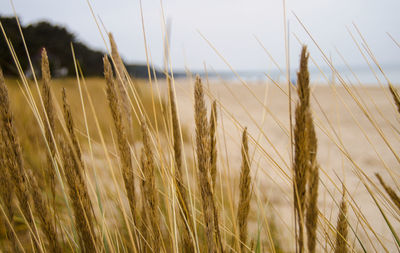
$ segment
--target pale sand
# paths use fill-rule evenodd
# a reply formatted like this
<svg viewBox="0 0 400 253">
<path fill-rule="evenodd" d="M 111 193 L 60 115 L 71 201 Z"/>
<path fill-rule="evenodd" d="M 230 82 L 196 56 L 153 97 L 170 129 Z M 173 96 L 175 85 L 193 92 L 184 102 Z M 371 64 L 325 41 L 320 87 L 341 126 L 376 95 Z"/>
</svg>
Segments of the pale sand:
<svg viewBox="0 0 400 253">
<path fill-rule="evenodd" d="M 365 104 L 377 128 L 368 119 L 353 99 L 343 87 L 337 85 L 336 92 L 331 86 L 313 86 L 313 94 L 320 105 L 312 98 L 312 105 L 318 140 L 318 161 L 321 166 L 320 178 L 319 201 L 320 210 L 324 216 L 319 217 L 319 238 L 326 238 L 325 232 L 334 240 L 334 234 L 327 221 L 336 226 L 338 207 L 341 197 L 341 180 L 345 183 L 346 187 L 354 201 L 349 200 L 357 212 L 361 211 L 366 221 L 358 222 L 350 206 L 350 223 L 368 250 L 384 251 L 381 242 L 390 252 L 396 249 L 395 242 L 380 212 L 355 172 L 359 168 L 376 184 L 377 180 L 373 173 L 379 172 L 387 182 L 399 192 L 386 168 L 390 169 L 399 187 L 399 162 L 382 137 L 384 136 L 397 156 L 400 155 L 399 115 L 396 111 L 389 91 L 378 87 L 357 88 L 357 92 Z M 240 151 L 241 130 L 229 114 L 243 126 L 247 126 L 250 134 L 258 144 L 251 168 L 256 183 L 253 198 L 253 222 L 257 224 L 257 217 L 264 219 L 259 203 L 265 205 L 268 200 L 267 216 L 275 219 L 284 249 L 293 249 L 293 221 L 292 186 L 290 181 L 291 171 L 290 152 L 288 98 L 276 85 L 270 83 L 266 85 L 261 83 L 248 85 L 251 92 L 241 83 L 230 83 L 228 87 L 219 82 L 204 86 L 209 87 L 209 95 L 216 97 L 220 104 L 219 108 L 228 112 L 219 113 L 218 131 L 219 153 L 219 167 L 221 174 L 219 184 L 227 181 L 227 177 L 234 180 L 234 187 L 237 187 L 241 160 Z M 180 119 L 184 127 L 194 133 L 193 104 L 193 81 L 176 81 L 176 92 Z M 388 208 L 384 201 L 384 210 L 396 231 L 400 231 L 399 211 L 393 216 L 393 208 Z M 350 243 L 360 249 L 350 229 Z M 256 225 L 250 232 L 252 238 L 256 238 Z M 253 141 L 250 151 L 252 155 L 256 147 Z M 371 233 L 368 226 L 372 227 L 379 240 Z M 262 106 L 266 94 L 266 111 Z M 292 97 L 297 102 L 297 95 L 294 90 Z M 369 231 L 370 241 L 363 230 Z M 322 243 L 323 248 L 328 244 L 324 239 Z M 369 186 L 376 192 L 373 186 L 368 182 Z M 350 159 L 343 154 L 348 152 Z M 376 195 L 380 201 L 381 196 Z M 377 130 L 381 131 L 381 136 Z M 359 208 L 355 207 L 355 202 Z"/>
</svg>

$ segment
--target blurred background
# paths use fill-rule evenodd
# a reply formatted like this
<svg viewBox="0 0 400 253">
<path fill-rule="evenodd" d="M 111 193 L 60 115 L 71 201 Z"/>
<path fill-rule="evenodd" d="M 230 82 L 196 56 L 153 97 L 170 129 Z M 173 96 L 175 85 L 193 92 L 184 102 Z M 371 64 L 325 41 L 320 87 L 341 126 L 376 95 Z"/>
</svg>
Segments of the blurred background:
<svg viewBox="0 0 400 253">
<path fill-rule="evenodd" d="M 206 67 L 210 76 L 234 79 L 232 72 L 222 57 L 245 79 L 256 80 L 268 80 L 267 74 L 275 80 L 282 81 L 286 78 L 278 69 L 286 70 L 286 63 L 283 1 L 240 0 L 198 1 L 189 0 L 143 1 L 141 7 L 139 1 L 88 1 L 80 0 L 62 1 L 46 0 L 32 1 L 15 0 L 1 2 L 0 14 L 3 18 L 17 15 L 24 27 L 44 21 L 65 28 L 72 36 L 64 36 L 53 31 L 52 44 L 62 40 L 61 46 L 71 57 L 61 57 L 73 63 L 69 46 L 70 41 L 83 44 L 75 47 L 82 59 L 90 58 L 82 46 L 102 53 L 106 52 L 106 46 L 90 9 L 89 2 L 102 31 L 112 32 L 125 62 L 138 68 L 147 61 L 143 32 L 141 10 L 142 10 L 148 50 L 148 59 L 159 71 L 164 67 L 164 31 L 169 30 L 170 52 L 171 61 L 174 72 L 184 74 L 186 69 L 203 75 Z M 291 75 L 295 74 L 300 52 L 300 42 L 307 44 L 314 61 L 329 78 L 333 78 L 330 69 L 316 45 L 296 18 L 296 14 L 325 55 L 349 82 L 357 82 L 346 64 L 355 72 L 360 81 L 366 83 L 386 82 L 380 73 L 375 77 L 371 69 L 379 72 L 366 51 L 366 42 L 392 83 L 400 83 L 400 37 L 399 30 L 400 18 L 397 12 L 400 8 L 400 2 L 395 0 L 371 1 L 373 0 L 337 1 L 329 1 L 313 0 L 301 1 L 287 0 L 286 7 Z M 87 75 L 96 74 L 98 55 L 85 64 Z M 18 32 L 3 24 L 5 31 L 15 45 L 20 43 Z M 314 82 L 324 82 L 324 77 L 311 61 L 310 68 Z M 72 74 L 68 67 L 59 71 L 58 75 Z M 28 48 L 34 47 L 35 41 L 27 40 Z M 359 37 L 355 24 L 366 41 Z M 368 62 L 360 52 L 360 47 Z M 9 49 L 2 46 L 4 51 Z M 31 51 L 31 55 L 37 54 Z"/>
</svg>

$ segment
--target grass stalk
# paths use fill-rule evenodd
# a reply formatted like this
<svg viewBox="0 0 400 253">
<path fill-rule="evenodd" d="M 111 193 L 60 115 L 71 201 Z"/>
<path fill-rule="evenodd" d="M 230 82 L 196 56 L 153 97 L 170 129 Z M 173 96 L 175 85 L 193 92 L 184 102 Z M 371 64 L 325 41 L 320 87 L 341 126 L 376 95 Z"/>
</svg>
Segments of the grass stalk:
<svg viewBox="0 0 400 253">
<path fill-rule="evenodd" d="M 128 92 L 127 94 L 129 82 L 125 74 L 126 70 L 122 60 L 119 54 L 117 46 L 113 36 L 110 32 L 109 34 L 109 39 L 111 47 L 111 56 L 115 67 L 116 73 L 116 80 L 117 86 L 119 101 L 121 101 L 121 111 L 125 114 L 126 124 L 129 130 L 133 130 L 132 121 L 131 109 L 129 101 Z"/>
<path fill-rule="evenodd" d="M 49 208 L 50 206 L 42 195 L 41 190 L 36 179 L 34 175 L 30 170 L 28 173 L 30 180 L 32 195 L 35 210 L 41 223 L 42 230 L 47 238 L 49 252 L 55 253 L 62 252 L 61 247 L 57 234 L 56 227 L 51 216 L 50 210 Z"/>
<path fill-rule="evenodd" d="M 316 235 L 318 219 L 319 212 L 318 205 L 318 199 L 319 177 L 319 165 L 316 160 L 317 152 L 317 139 L 315 131 L 314 124 L 312 118 L 311 113 L 309 110 L 307 122 L 307 126 L 309 142 L 309 154 L 310 168 L 308 183 L 306 205 L 306 217 L 305 222 L 307 233 L 307 238 L 308 252 L 313 253 L 316 249 L 316 242 L 317 240 Z"/>
<path fill-rule="evenodd" d="M 161 242 L 160 221 L 158 209 L 158 192 L 156 188 L 155 174 L 156 170 L 156 166 L 153 153 L 152 148 L 150 144 L 150 135 L 149 130 L 146 123 L 142 118 L 141 127 L 143 138 L 143 149 L 142 170 L 144 178 L 142 183 L 144 210 L 145 219 L 146 223 L 146 227 L 148 231 L 147 234 L 150 239 L 150 242 L 153 252 L 159 252 L 160 250 Z"/>
<path fill-rule="evenodd" d="M 184 185 L 183 177 L 182 162 L 182 150 L 181 133 L 176 106 L 175 97 L 171 83 L 171 78 L 167 75 L 167 80 L 169 95 L 169 101 L 171 113 L 173 139 L 174 159 L 175 164 L 174 177 L 178 202 L 181 208 L 181 215 L 184 226 L 184 230 L 182 234 L 182 240 L 185 253 L 186 252 L 194 252 L 195 243 L 192 239 L 191 235 L 194 230 L 193 222 L 190 213 L 188 202 L 188 194 Z"/>
<path fill-rule="evenodd" d="M 53 200 L 53 207 L 55 207 L 54 200 L 55 202 L 55 190 L 56 180 L 55 169 L 53 166 L 53 162 L 55 155 L 56 150 L 54 141 L 52 137 L 55 132 L 55 125 L 54 121 L 55 116 L 54 113 L 54 109 L 52 99 L 52 94 L 50 89 L 51 77 L 48 58 L 46 49 L 43 48 L 41 55 L 41 68 L 43 84 L 42 89 L 42 94 L 43 100 L 46 116 L 45 118 L 47 122 L 44 123 L 46 141 L 49 146 L 49 152 L 46 152 L 47 162 L 47 168 L 46 173 L 48 177 L 48 181 L 52 196 Z"/>
<path fill-rule="evenodd" d="M 118 97 L 116 89 L 115 80 L 114 81 L 111 65 L 106 55 L 103 59 L 104 65 L 104 74 L 106 81 L 106 85 L 107 97 L 117 135 L 118 147 L 121 163 L 122 174 L 129 203 L 131 213 L 135 226 L 137 223 L 137 217 L 134 175 L 131 157 L 131 153 L 125 128 L 122 119 L 121 104 Z"/>
<path fill-rule="evenodd" d="M 309 132 L 307 128 L 309 113 L 309 83 L 308 60 L 308 54 L 305 45 L 302 49 L 300 63 L 300 69 L 297 75 L 298 82 L 297 80 L 298 88 L 297 89 L 299 100 L 296 105 L 295 112 L 294 143 L 294 163 L 293 167 L 294 171 L 294 203 L 298 228 L 297 243 L 299 252 L 303 252 L 304 248 L 304 219 L 306 199 L 307 181 L 308 180 L 310 155 L 309 148 Z"/>
<path fill-rule="evenodd" d="M 65 88 L 62 92 L 64 118 L 68 134 L 65 138 L 60 137 L 60 143 L 62 150 L 62 158 L 64 165 L 64 169 L 68 186 L 69 184 L 69 194 L 74 212 L 75 222 L 79 235 L 81 250 L 85 252 L 93 252 L 97 249 L 96 244 L 98 241 L 94 228 L 95 219 L 91 201 L 88 192 L 85 179 L 84 166 L 79 145 L 75 133 L 74 124 L 70 107 L 68 103 Z"/>
<path fill-rule="evenodd" d="M 210 116 L 210 124 L 209 122 L 210 130 L 210 173 L 212 181 L 212 187 L 214 191 L 215 189 L 216 182 L 217 168 L 217 154 L 216 137 L 217 117 L 217 112 L 216 101 L 214 100 L 212 104 Z"/>
<path fill-rule="evenodd" d="M 203 86 L 200 77 L 196 76 L 194 95 L 195 105 L 196 147 L 199 187 L 200 189 L 204 221 L 207 240 L 207 248 L 208 252 L 217 252 L 218 248 L 222 253 L 223 249 L 220 238 L 219 231 L 218 218 L 215 205 L 213 192 L 211 186 L 211 180 L 209 172 L 210 170 L 210 158 L 209 135 L 209 130 L 207 118 L 207 113 L 204 98 Z"/>
<path fill-rule="evenodd" d="M 250 189 L 251 182 L 250 169 L 250 163 L 249 158 L 248 145 L 247 128 L 245 128 L 243 132 L 242 139 L 242 146 L 241 150 L 242 156 L 242 162 L 239 187 L 240 193 L 238 208 L 237 215 L 237 219 L 239 230 L 239 234 L 240 252 L 246 252 L 246 246 L 248 233 L 247 229 L 248 217 L 250 209 L 251 192 Z"/>
<path fill-rule="evenodd" d="M 381 176 L 377 173 L 375 175 L 378 179 L 380 183 L 385 190 L 387 194 L 388 194 L 390 198 L 399 210 L 400 210 L 400 199 L 399 197 L 393 189 L 384 182 Z"/>
<path fill-rule="evenodd" d="M 13 226 L 15 225 L 13 221 L 14 217 L 14 211 L 13 207 L 12 200 L 14 189 L 11 183 L 10 173 L 9 169 L 11 165 L 10 159 L 7 155 L 7 150 L 5 140 L 6 137 L 4 128 L 1 129 L 0 156 L 0 194 L 1 204 L 4 208 L 5 217 L 1 220 L 5 220 L 4 225 L 5 223 L 6 235 L 9 242 L 9 249 L 15 252 L 22 252 L 22 250 L 17 242 L 17 240 Z"/>
<path fill-rule="evenodd" d="M 334 252 L 337 253 L 344 253 L 348 252 L 347 241 L 348 232 L 347 213 L 347 206 L 345 196 L 345 189 L 343 186 L 343 191 L 342 198 L 339 211 L 336 229 L 336 240 Z"/>
<path fill-rule="evenodd" d="M 4 132 L 3 141 L 5 141 L 6 153 L 10 160 L 10 164 L 9 169 L 11 180 L 14 186 L 16 196 L 19 202 L 20 208 L 29 228 L 30 228 L 32 241 L 37 251 L 41 248 L 38 242 L 37 232 L 35 228 L 32 213 L 30 207 L 30 202 L 31 198 L 28 185 L 27 184 L 26 173 L 23 162 L 23 158 L 19 139 L 15 129 L 14 120 L 11 110 L 10 105 L 8 92 L 2 71 L 0 70 L 0 108 L 1 126 Z"/>
</svg>

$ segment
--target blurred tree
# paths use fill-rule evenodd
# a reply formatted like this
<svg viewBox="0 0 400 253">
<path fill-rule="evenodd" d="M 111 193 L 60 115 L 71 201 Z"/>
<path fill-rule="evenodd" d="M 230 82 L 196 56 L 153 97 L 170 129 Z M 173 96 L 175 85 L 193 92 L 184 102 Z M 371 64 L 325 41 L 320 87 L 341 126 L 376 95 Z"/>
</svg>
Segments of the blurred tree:
<svg viewBox="0 0 400 253">
<path fill-rule="evenodd" d="M 77 41 L 76 37 L 65 28 L 44 21 L 21 27 L 30 55 L 36 74 L 39 74 L 40 58 L 42 48 L 45 47 L 48 53 L 51 71 L 53 76 L 75 75 L 74 66 L 70 43 L 74 44 L 75 54 L 80 65 L 86 76 L 102 75 L 102 59 L 103 53 L 98 51 L 91 50 L 81 42 Z M 28 75 L 31 73 L 28 59 L 26 55 L 23 43 L 15 17 L 0 17 L 0 21 L 4 28 L 7 37 L 12 44 L 21 65 L 22 70 Z M 10 51 L 3 34 L 0 37 L 0 65 L 6 75 L 19 75 Z"/>
</svg>

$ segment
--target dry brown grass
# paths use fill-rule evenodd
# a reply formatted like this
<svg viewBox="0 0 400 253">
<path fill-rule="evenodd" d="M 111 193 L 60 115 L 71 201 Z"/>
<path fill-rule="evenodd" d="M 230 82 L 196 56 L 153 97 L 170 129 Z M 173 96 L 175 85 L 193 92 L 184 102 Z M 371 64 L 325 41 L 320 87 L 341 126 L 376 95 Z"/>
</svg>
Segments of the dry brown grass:
<svg viewBox="0 0 400 253">
<path fill-rule="evenodd" d="M 180 212 L 184 226 L 184 230 L 182 234 L 182 240 L 185 253 L 186 252 L 193 252 L 195 247 L 195 243 L 192 236 L 194 229 L 193 222 L 192 218 L 190 214 L 188 198 L 188 194 L 184 184 L 183 178 L 182 153 L 183 152 L 182 143 L 181 126 L 180 126 L 178 118 L 174 91 L 172 85 L 171 79 L 168 75 L 167 78 L 168 92 L 169 98 L 169 102 L 171 117 L 172 124 L 173 144 L 173 155 L 175 164 L 174 171 L 174 178 L 176 189 L 177 198 L 180 206 L 181 212 Z"/>
<path fill-rule="evenodd" d="M 300 69 L 298 73 L 297 82 L 298 84 L 297 89 L 299 100 L 296 106 L 295 111 L 294 145 L 294 163 L 293 167 L 294 173 L 294 205 L 297 216 L 296 216 L 298 228 L 298 246 L 299 252 L 303 252 L 304 248 L 304 238 L 305 208 L 307 188 L 307 182 L 310 168 L 309 164 L 310 158 L 309 144 L 310 140 L 307 125 L 309 121 L 309 88 L 308 57 L 307 49 L 303 46 L 300 62 Z"/>
<path fill-rule="evenodd" d="M 390 82 L 389 85 L 389 89 L 393 97 L 393 99 L 397 108 L 397 109 L 400 114 L 400 95 L 399 95 L 397 90 Z"/>
<path fill-rule="evenodd" d="M 156 170 L 157 170 L 152 148 L 151 141 L 150 133 L 145 120 L 143 118 L 142 123 L 143 149 L 142 153 L 144 154 L 142 161 L 142 166 L 141 168 L 143 176 L 142 185 L 142 201 L 144 210 L 142 219 L 144 220 L 146 230 L 145 234 L 148 235 L 148 240 L 151 246 L 151 251 L 155 252 L 159 252 L 162 247 L 161 239 L 162 237 L 160 227 L 158 196 L 158 189 L 156 189 L 155 180 L 156 180 L 155 175 Z"/>
<path fill-rule="evenodd" d="M 48 177 L 49 187 L 51 190 L 54 204 L 55 198 L 56 176 L 55 168 L 53 162 L 54 162 L 56 149 L 54 136 L 55 132 L 55 116 L 53 102 L 53 96 L 50 88 L 51 78 L 49 63 L 46 50 L 44 48 L 42 51 L 41 67 L 42 79 L 43 84 L 42 87 L 42 95 L 45 111 L 45 123 L 44 125 L 46 138 L 46 142 L 49 146 L 49 151 L 45 153 L 47 157 L 47 167 L 46 174 Z"/>
<path fill-rule="evenodd" d="M 210 168 L 210 158 L 209 135 L 209 130 L 207 118 L 207 112 L 205 104 L 203 87 L 200 78 L 196 77 L 194 96 L 195 102 L 195 113 L 196 135 L 196 150 L 197 158 L 198 176 L 203 212 L 203 217 L 205 225 L 205 231 L 207 238 L 207 248 L 208 252 L 216 252 L 218 248 L 217 241 L 217 237 L 215 227 L 219 225 L 215 223 L 215 205 L 213 192 L 211 187 Z"/>
<path fill-rule="evenodd" d="M 118 97 L 114 78 L 110 63 L 106 55 L 103 60 L 104 60 L 104 74 L 106 79 L 107 87 L 107 97 L 117 135 L 118 146 L 118 150 L 120 155 L 121 162 L 121 166 L 126 193 L 128 197 L 131 214 L 135 224 L 137 224 L 137 212 L 135 192 L 135 187 L 134 174 L 131 157 L 131 150 L 129 146 L 128 139 L 124 125 L 122 121 L 121 103 Z"/>
<path fill-rule="evenodd" d="M 3 138 L 4 145 L 6 149 L 5 152 L 9 161 L 8 166 L 10 178 L 18 200 L 20 209 L 28 226 L 31 233 L 32 242 L 36 250 L 40 249 L 36 227 L 34 224 L 33 218 L 30 206 L 30 198 L 31 198 L 27 182 L 26 173 L 23 162 L 23 158 L 18 136 L 14 124 L 14 118 L 11 111 L 8 92 L 2 72 L 0 69 L 0 113 L 2 124 L 2 128 L 4 133 Z"/>
<path fill-rule="evenodd" d="M 399 197 L 393 189 L 384 182 L 381 176 L 377 173 L 375 174 L 379 181 L 379 182 L 385 190 L 387 194 L 388 194 L 390 198 L 400 211 L 400 199 Z"/>
<path fill-rule="evenodd" d="M 47 239 L 48 247 L 48 251 L 53 253 L 62 252 L 61 246 L 59 243 L 58 234 L 54 222 L 55 220 L 52 218 L 50 209 L 51 205 L 46 200 L 43 195 L 35 177 L 31 171 L 29 171 L 28 175 L 30 179 L 30 188 L 32 192 L 33 205 L 40 221 L 42 229 Z"/>
<path fill-rule="evenodd" d="M 342 200 L 341 200 L 339 212 L 337 221 L 336 232 L 336 234 L 335 253 L 344 253 L 348 252 L 347 239 L 348 241 L 348 222 L 346 216 L 347 218 L 347 205 L 345 197 L 345 188 L 343 188 Z"/>
<path fill-rule="evenodd" d="M 246 252 L 247 239 L 248 235 L 247 226 L 248 221 L 247 221 L 250 210 L 251 191 L 250 187 L 251 185 L 249 153 L 248 149 L 248 145 L 247 128 L 245 128 L 242 135 L 242 150 L 241 148 L 242 156 L 242 164 L 241 168 L 239 188 L 240 192 L 239 197 L 239 201 L 237 215 L 237 219 L 239 230 L 239 234 L 240 252 Z"/>
<path fill-rule="evenodd" d="M 92 252 L 98 249 L 96 245 L 98 241 L 96 233 L 94 229 L 95 218 L 94 216 L 92 204 L 89 195 L 86 180 L 84 166 L 82 159 L 81 149 L 75 134 L 75 129 L 71 110 L 67 100 L 67 96 L 64 88 L 62 95 L 63 99 L 63 106 L 64 118 L 67 130 L 64 138 L 60 136 L 61 147 L 65 173 L 69 189 L 69 196 L 73 207 L 76 226 L 78 230 L 80 244 L 82 249 L 86 252 Z"/>
<path fill-rule="evenodd" d="M 129 82 L 126 76 L 126 70 L 122 60 L 119 54 L 118 49 L 112 34 L 109 32 L 109 39 L 111 47 L 111 53 L 112 61 L 115 67 L 116 73 L 114 82 L 118 83 L 117 84 L 116 95 L 117 95 L 121 105 L 120 105 L 126 121 L 125 124 L 129 131 L 132 131 L 132 111 L 129 102 L 129 97 L 128 92 Z"/>
<path fill-rule="evenodd" d="M 212 181 L 212 187 L 214 191 L 215 189 L 217 173 L 217 147 L 216 138 L 217 118 L 217 108 L 216 101 L 213 101 L 211 109 L 209 127 L 210 125 L 210 173 Z"/>
<path fill-rule="evenodd" d="M 311 100 L 313 96 L 309 83 L 307 47 L 302 49 L 297 85 L 298 100 L 295 111 L 294 142 L 294 161 L 291 165 L 267 137 L 268 145 L 264 145 L 264 138 L 269 135 L 253 117 L 251 110 L 245 112 L 255 122 L 247 129 L 242 126 L 239 118 L 235 118 L 227 106 L 205 87 L 198 76 L 194 82 L 194 96 L 187 91 L 187 97 L 193 98 L 194 110 L 194 122 L 183 122 L 194 127 L 193 142 L 185 142 L 176 93 L 175 80 L 169 75 L 164 88 L 156 81 L 151 85 L 144 81 L 133 81 L 127 74 L 110 33 L 111 57 L 104 57 L 104 78 L 85 79 L 82 75 L 77 79 L 51 80 L 45 50 L 42 55 L 42 89 L 35 83 L 23 79 L 6 84 L 1 75 L 0 94 L 1 131 L 0 182 L 1 232 L 5 230 L 0 250 L 66 252 L 132 252 L 272 252 L 291 251 L 296 244 L 298 252 L 334 251 L 338 252 L 357 251 L 369 243 L 374 250 L 376 241 L 385 250 L 387 238 L 374 231 L 352 194 L 343 184 L 342 203 L 329 206 L 327 198 L 335 199 L 335 193 L 340 188 L 319 164 L 316 158 L 325 150 L 317 151 L 317 136 L 329 130 L 316 115 Z M 390 186 L 377 174 L 378 180 L 386 192 L 380 191 L 368 174 L 361 170 L 341 142 L 331 139 L 354 165 L 357 178 L 368 190 L 393 237 L 394 247 L 398 238 L 394 223 L 398 218 L 398 174 L 387 166 L 394 187 Z M 295 214 L 289 217 L 296 219 L 297 230 L 293 228 L 289 218 L 277 208 L 282 202 L 294 204 Z M 229 119 L 242 135 L 241 141 L 225 125 Z M 282 182 L 291 190 L 280 189 L 271 191 L 270 181 L 282 188 Z M 289 131 L 280 123 L 282 140 L 289 136 Z M 323 205 L 317 200 L 321 187 L 325 190 Z M 281 249 L 278 243 L 280 233 L 288 241 Z M 330 216 L 339 209 L 336 228 Z M 396 103 L 397 93 L 393 86 L 389 86 Z M 272 180 L 264 180 L 259 173 L 267 175 Z M 208 119 L 207 114 L 208 104 L 212 108 Z M 233 170 L 241 163 L 241 172 Z M 234 102 L 241 105 L 241 97 Z M 237 152 L 238 159 L 230 159 Z M 355 94 L 352 101 L 359 102 Z M 261 105 L 267 113 L 266 103 Z M 32 127 L 23 131 L 28 123 Z M 397 131 L 393 123 L 390 130 Z M 269 110 L 272 119 L 278 121 Z M 138 181 L 141 187 L 134 187 Z"/>
<path fill-rule="evenodd" d="M 4 222 L 6 230 L 6 235 L 10 245 L 6 246 L 6 250 L 12 250 L 16 252 L 22 251 L 18 243 L 15 235 L 13 217 L 14 219 L 14 211 L 12 202 L 13 194 L 13 187 L 10 180 L 11 180 L 10 171 L 9 171 L 11 164 L 10 158 L 7 155 L 7 151 L 5 139 L 6 135 L 4 128 L 2 128 L 1 133 L 0 154 L 1 152 L 0 167 L 2 168 L 0 171 L 0 191 L 2 203 L 3 211 L 5 217 L 2 219 Z"/>
</svg>

